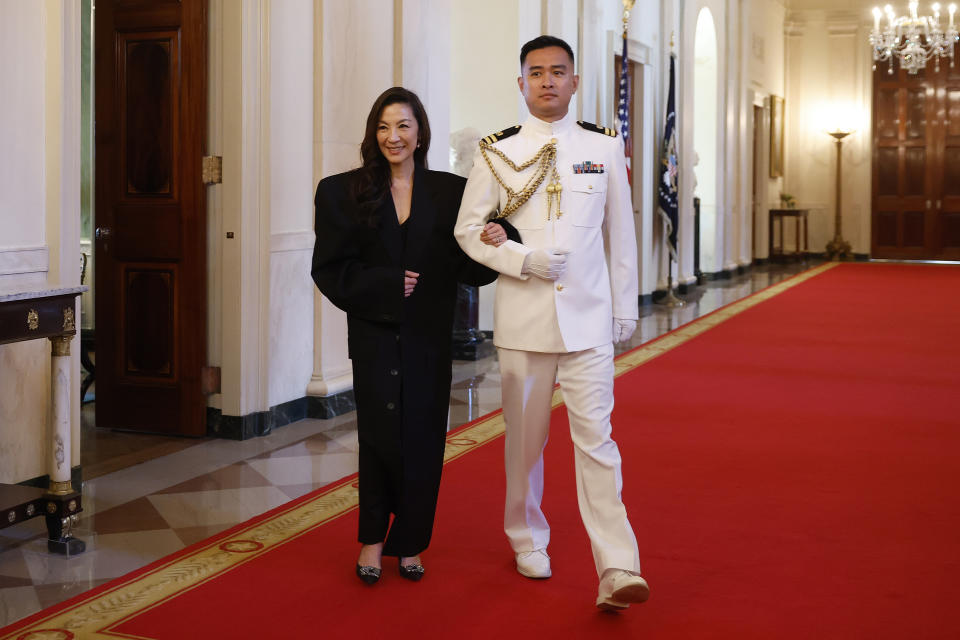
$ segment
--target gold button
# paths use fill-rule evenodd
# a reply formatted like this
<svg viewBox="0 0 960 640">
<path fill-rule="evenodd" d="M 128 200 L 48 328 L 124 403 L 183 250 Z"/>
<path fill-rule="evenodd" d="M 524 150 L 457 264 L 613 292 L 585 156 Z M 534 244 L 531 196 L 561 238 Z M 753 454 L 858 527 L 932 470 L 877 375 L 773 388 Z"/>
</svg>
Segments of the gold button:
<svg viewBox="0 0 960 640">
<path fill-rule="evenodd" d="M 592 189 L 593 188 L 592 185 L 588 185 L 588 189 Z"/>
<path fill-rule="evenodd" d="M 557 288 L 558 291 L 562 291 L 563 289 L 563 285 L 558 283 Z"/>
<path fill-rule="evenodd" d="M 559 141 L 555 138 L 551 138 L 551 141 L 549 141 L 553 144 L 555 144 Z"/>
</svg>

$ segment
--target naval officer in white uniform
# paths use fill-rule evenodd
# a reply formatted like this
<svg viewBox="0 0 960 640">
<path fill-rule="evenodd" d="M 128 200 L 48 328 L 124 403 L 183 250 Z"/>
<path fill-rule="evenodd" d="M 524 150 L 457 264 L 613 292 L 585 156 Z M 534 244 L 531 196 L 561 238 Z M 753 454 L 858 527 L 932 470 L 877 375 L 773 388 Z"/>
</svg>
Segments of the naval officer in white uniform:
<svg viewBox="0 0 960 640">
<path fill-rule="evenodd" d="M 580 511 L 591 545 L 600 582 L 596 605 L 604 610 L 619 610 L 647 599 L 650 590 L 640 574 L 638 546 L 621 499 L 621 456 L 611 436 L 610 416 L 613 406 L 613 343 L 628 340 L 635 329 L 638 312 L 637 261 L 633 217 L 622 142 L 611 130 L 576 121 L 568 106 L 578 84 L 571 47 L 561 39 L 543 35 L 522 46 L 519 85 L 531 115 L 523 124 L 481 139 L 465 191 L 454 233 L 469 257 L 500 272 L 494 308 L 494 343 L 498 348 L 506 429 L 505 458 L 507 485 L 504 526 L 520 573 L 533 579 L 550 577 L 549 526 L 540 507 L 543 493 L 543 450 L 547 439 L 554 382 L 558 379 L 569 416 Z M 501 226 L 486 223 L 493 216 L 504 219 L 519 232 L 519 242 L 507 238 Z"/>
</svg>

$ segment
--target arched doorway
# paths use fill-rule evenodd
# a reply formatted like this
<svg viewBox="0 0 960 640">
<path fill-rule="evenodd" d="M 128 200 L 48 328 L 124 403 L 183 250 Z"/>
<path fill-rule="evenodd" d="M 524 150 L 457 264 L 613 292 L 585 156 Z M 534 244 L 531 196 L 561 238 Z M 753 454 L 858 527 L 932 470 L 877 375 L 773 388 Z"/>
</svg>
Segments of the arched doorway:
<svg viewBox="0 0 960 640">
<path fill-rule="evenodd" d="M 693 141 L 695 154 L 693 171 L 695 176 L 694 196 L 699 199 L 699 269 L 705 273 L 715 273 L 722 270 L 722 245 L 718 219 L 717 159 L 718 155 L 718 56 L 717 38 L 714 20 L 710 10 L 705 7 L 700 10 L 697 18 L 694 45 L 694 109 L 695 123 Z"/>
</svg>

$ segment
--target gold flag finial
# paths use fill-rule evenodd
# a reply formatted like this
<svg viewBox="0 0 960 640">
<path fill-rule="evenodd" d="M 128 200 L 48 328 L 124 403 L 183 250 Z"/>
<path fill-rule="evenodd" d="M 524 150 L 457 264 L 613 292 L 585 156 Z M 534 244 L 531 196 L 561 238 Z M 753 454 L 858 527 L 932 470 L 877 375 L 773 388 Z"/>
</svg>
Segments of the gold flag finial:
<svg viewBox="0 0 960 640">
<path fill-rule="evenodd" d="M 630 13 L 635 3 L 635 0 L 622 0 L 623 8 L 623 33 L 624 37 L 626 37 L 630 15 Z"/>
</svg>

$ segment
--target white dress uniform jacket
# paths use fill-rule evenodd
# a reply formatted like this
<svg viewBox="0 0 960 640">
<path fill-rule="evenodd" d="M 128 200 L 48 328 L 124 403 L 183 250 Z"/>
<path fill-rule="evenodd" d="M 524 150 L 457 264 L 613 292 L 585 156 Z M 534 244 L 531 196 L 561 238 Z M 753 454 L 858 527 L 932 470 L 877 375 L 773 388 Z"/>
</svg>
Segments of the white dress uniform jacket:
<svg viewBox="0 0 960 640">
<path fill-rule="evenodd" d="M 558 217 L 555 197 L 548 217 L 546 186 L 553 180 L 551 171 L 526 203 L 507 219 L 520 233 L 522 244 L 509 241 L 498 247 L 482 244 L 479 234 L 487 221 L 506 204 L 506 193 L 477 149 L 461 205 L 454 236 L 469 257 L 501 273 L 497 283 L 494 314 L 494 344 L 501 348 L 541 352 L 573 352 L 596 347 L 612 342 L 612 318 L 638 319 L 638 282 L 636 244 L 632 209 L 622 139 L 579 126 L 571 111 L 562 120 L 548 123 L 530 115 L 517 133 L 493 144 L 518 166 L 530 159 L 546 144 L 555 138 L 557 147 L 556 166 L 562 188 Z M 537 249 L 555 249 L 569 252 L 565 273 L 555 283 L 520 273 L 526 255 Z M 487 154 L 500 176 L 518 193 L 536 171 L 536 165 L 517 173 L 490 150 Z M 574 165 L 588 162 L 605 167 L 603 173 L 574 173 Z"/>
</svg>

